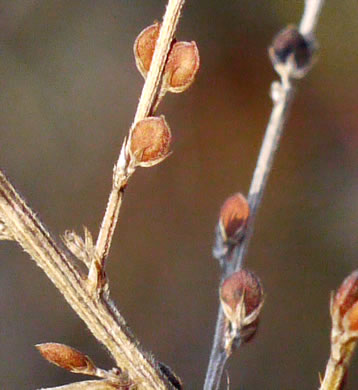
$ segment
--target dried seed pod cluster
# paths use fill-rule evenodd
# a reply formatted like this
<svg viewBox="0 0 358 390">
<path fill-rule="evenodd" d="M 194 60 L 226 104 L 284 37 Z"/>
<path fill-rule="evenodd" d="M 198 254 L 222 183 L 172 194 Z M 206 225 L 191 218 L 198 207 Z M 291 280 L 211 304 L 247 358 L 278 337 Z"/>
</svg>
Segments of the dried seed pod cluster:
<svg viewBox="0 0 358 390">
<path fill-rule="evenodd" d="M 223 282 L 220 288 L 220 300 L 227 321 L 226 346 L 230 348 L 233 342 L 237 340 L 241 341 L 247 341 L 252 337 L 256 330 L 258 325 L 258 317 L 264 302 L 263 288 L 259 279 L 254 273 L 244 269 L 242 269 L 228 276 Z"/>
<path fill-rule="evenodd" d="M 195 42 L 186 42 L 182 41 L 178 42 L 174 40 L 168 55 L 163 74 L 161 90 L 160 94 L 163 95 L 168 91 L 175 93 L 179 93 L 185 91 L 193 83 L 200 64 L 200 59 L 198 49 Z M 160 32 L 160 23 L 155 23 L 142 31 L 137 38 L 134 45 L 134 52 L 137 68 L 145 79 L 149 71 L 155 48 L 156 43 Z"/>
<path fill-rule="evenodd" d="M 275 36 L 271 46 L 269 49 L 269 55 L 275 69 L 280 76 L 284 78 L 300 78 L 304 76 L 312 66 L 312 61 L 314 49 L 314 43 L 309 41 L 299 32 L 295 26 L 289 25 Z"/>
<path fill-rule="evenodd" d="M 331 305 L 331 312 L 333 327 L 338 331 L 344 332 L 354 338 L 358 338 L 358 270 L 355 270 L 344 280 L 334 297 L 333 297 Z"/>
<path fill-rule="evenodd" d="M 264 298 L 262 285 L 259 279 L 254 273 L 242 268 L 238 270 L 237 257 L 242 244 L 243 244 L 250 215 L 250 207 L 245 197 L 240 193 L 236 193 L 226 199 L 220 210 L 218 223 L 216 228 L 215 241 L 213 249 L 213 256 L 218 259 L 222 268 L 224 278 L 219 290 L 221 306 L 225 317 L 225 322 L 224 337 L 223 342 L 227 357 L 232 353 L 234 347 L 238 347 L 241 343 L 248 342 L 254 335 L 258 327 L 258 317 L 264 302 Z"/>
</svg>

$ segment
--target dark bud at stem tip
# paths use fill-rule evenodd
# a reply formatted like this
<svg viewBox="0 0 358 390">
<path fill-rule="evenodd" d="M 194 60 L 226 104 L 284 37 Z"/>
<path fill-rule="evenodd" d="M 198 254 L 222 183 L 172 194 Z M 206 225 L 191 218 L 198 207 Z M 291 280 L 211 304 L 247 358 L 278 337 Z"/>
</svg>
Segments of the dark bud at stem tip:
<svg viewBox="0 0 358 390">
<path fill-rule="evenodd" d="M 81 373 L 89 375 L 94 375 L 96 371 L 96 368 L 94 364 L 90 359 L 90 358 L 79 351 L 75 349 L 65 345 L 57 343 L 45 343 L 36 345 L 36 347 L 44 358 L 50 362 L 62 368 L 75 373 Z"/>
<path fill-rule="evenodd" d="M 170 51 L 164 72 L 163 87 L 164 88 L 173 93 L 179 93 L 185 91 L 193 82 L 200 65 L 199 51 L 195 42 L 176 42 L 172 47 Z"/>
<path fill-rule="evenodd" d="M 171 139 L 171 133 L 169 127 L 163 116 L 159 117 L 149 117 L 137 122 L 132 131 L 130 142 L 130 151 L 134 159 L 137 166 L 148 167 L 158 164 L 169 155 L 169 151 Z"/>
<path fill-rule="evenodd" d="M 281 31 L 274 37 L 273 42 L 269 50 L 269 56 L 277 72 L 281 75 L 281 71 L 280 67 L 288 65 L 291 65 L 290 74 L 291 77 L 299 78 L 304 76 L 309 69 L 312 63 L 313 46 L 313 42 L 308 42 L 299 32 L 295 26 L 291 25 Z"/>
<path fill-rule="evenodd" d="M 227 199 L 223 205 L 220 212 L 219 221 L 219 225 L 220 231 L 224 241 L 230 241 L 237 242 L 242 238 L 250 213 L 248 202 L 242 194 L 236 193 Z"/>
<path fill-rule="evenodd" d="M 153 55 L 155 48 L 156 42 L 158 38 L 161 26 L 160 23 L 154 23 L 154 24 L 144 29 L 138 36 L 134 44 L 134 53 L 137 67 L 141 74 L 145 78 L 150 68 L 151 63 Z"/>
<path fill-rule="evenodd" d="M 246 316 L 250 315 L 253 311 L 259 307 L 263 299 L 263 290 L 262 285 L 258 277 L 254 273 L 244 269 L 242 269 L 234 273 L 226 279 L 223 282 L 220 289 L 220 296 L 223 303 L 234 312 L 243 301 L 245 306 L 245 312 Z"/>
<path fill-rule="evenodd" d="M 358 270 L 355 270 L 345 279 L 339 288 L 334 298 L 333 303 L 333 312 L 337 314 L 337 310 L 342 319 L 345 317 L 348 323 L 350 330 L 358 331 Z"/>
</svg>

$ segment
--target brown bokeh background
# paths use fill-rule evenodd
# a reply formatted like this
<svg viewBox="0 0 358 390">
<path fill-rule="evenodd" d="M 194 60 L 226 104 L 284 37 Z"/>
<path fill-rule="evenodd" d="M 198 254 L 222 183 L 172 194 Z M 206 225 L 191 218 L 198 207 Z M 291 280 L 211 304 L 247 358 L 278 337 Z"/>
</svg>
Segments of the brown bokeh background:
<svg viewBox="0 0 358 390">
<path fill-rule="evenodd" d="M 181 40 L 195 40 L 199 46 L 202 64 L 196 82 L 185 94 L 168 96 L 158 110 L 165 115 L 174 135 L 173 155 L 158 167 L 138 170 L 129 183 L 108 265 L 113 298 L 145 348 L 171 367 L 182 377 L 187 389 L 201 389 L 208 360 L 218 303 L 219 266 L 210 254 L 218 209 L 227 196 L 237 191 L 247 192 L 271 106 L 268 94 L 270 83 L 276 78 L 266 54 L 272 36 L 285 25 L 299 20 L 304 1 L 225 0 L 187 0 L 177 35 Z M 267 295 L 260 328 L 255 340 L 233 356 L 228 365 L 232 389 L 310 389 L 318 387 L 318 371 L 322 372 L 328 357 L 330 324 L 328 305 L 330 293 L 357 264 L 358 204 L 358 100 L 358 51 L 357 4 L 355 0 L 329 1 L 323 11 L 317 33 L 320 44 L 319 60 L 307 78 L 301 82 L 260 211 L 246 264 L 261 276 Z M 133 117 L 143 82 L 133 63 L 132 44 L 140 30 L 163 16 L 165 0 L 1 0 L 0 8 L 0 166 L 54 233 L 59 234 L 72 227 L 80 233 L 84 224 L 96 235 L 102 217 L 111 183 L 112 168 Z M 112 361 L 38 267 L 14 243 L 0 242 L 0 388 L 6 390 L 54 386 L 85 378 L 66 373 L 44 361 L 33 346 L 38 343 L 52 341 L 68 344 L 90 355 L 100 367 L 110 368 Z M 357 357 L 349 376 L 347 389 L 358 388 Z"/>
</svg>

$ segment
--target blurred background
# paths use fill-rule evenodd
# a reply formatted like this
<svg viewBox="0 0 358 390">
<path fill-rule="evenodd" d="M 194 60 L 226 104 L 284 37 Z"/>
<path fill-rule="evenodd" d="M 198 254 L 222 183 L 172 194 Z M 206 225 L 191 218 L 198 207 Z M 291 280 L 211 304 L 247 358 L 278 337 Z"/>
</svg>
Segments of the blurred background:
<svg viewBox="0 0 358 390">
<path fill-rule="evenodd" d="M 187 0 L 177 34 L 179 40 L 196 41 L 200 49 L 201 69 L 193 86 L 185 94 L 167 96 L 157 112 L 165 115 L 174 135 L 173 155 L 163 163 L 151 169 L 138 169 L 128 185 L 107 269 L 113 298 L 145 349 L 174 369 L 184 382 L 186 389 L 198 389 L 202 387 L 210 350 L 218 304 L 219 266 L 210 254 L 219 207 L 227 197 L 237 191 L 247 193 L 264 131 L 271 109 L 269 94 L 270 83 L 277 78 L 267 57 L 267 48 L 274 34 L 287 24 L 300 21 L 304 1 L 243 0 L 237 1 Z M 358 115 L 358 52 L 357 1 L 347 0 L 343 2 L 329 1 L 323 10 L 317 32 L 320 48 L 318 63 L 300 84 L 258 217 L 246 264 L 261 277 L 267 295 L 257 338 L 232 357 L 228 366 L 232 390 L 318 388 L 318 372 L 323 373 L 329 352 L 329 295 L 357 265 L 358 255 Z M 165 7 L 165 0 L 0 0 L 0 166 L 54 234 L 58 235 L 71 228 L 82 234 L 83 224 L 96 236 L 111 185 L 112 168 L 134 115 L 143 81 L 135 66 L 132 45 L 138 33 L 155 20 L 161 20 Z M 67 373 L 43 360 L 34 347 L 38 343 L 54 341 L 68 344 L 91 356 L 100 367 L 110 368 L 113 362 L 42 272 L 15 243 L 0 242 L 0 389 L 9 390 L 56 386 L 86 378 Z M 358 388 L 357 356 L 349 374 L 347 390 Z"/>
</svg>

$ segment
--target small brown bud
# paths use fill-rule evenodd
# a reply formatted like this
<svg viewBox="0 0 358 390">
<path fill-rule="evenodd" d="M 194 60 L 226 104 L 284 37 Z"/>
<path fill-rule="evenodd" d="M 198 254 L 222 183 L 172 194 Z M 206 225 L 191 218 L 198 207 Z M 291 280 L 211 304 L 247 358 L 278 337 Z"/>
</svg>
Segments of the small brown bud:
<svg viewBox="0 0 358 390">
<path fill-rule="evenodd" d="M 224 241 L 232 241 L 234 244 L 241 240 L 249 217 L 250 211 L 248 203 L 244 196 L 240 193 L 236 193 L 228 198 L 224 203 L 221 209 L 219 219 L 219 227 Z"/>
<path fill-rule="evenodd" d="M 150 68 L 151 63 L 153 55 L 155 48 L 156 42 L 158 38 L 161 25 L 157 22 L 152 25 L 144 29 L 138 36 L 135 41 L 134 46 L 134 53 L 137 67 L 141 74 L 145 78 Z"/>
<path fill-rule="evenodd" d="M 245 306 L 245 311 L 246 315 L 251 314 L 261 303 L 263 296 L 263 291 L 261 283 L 258 277 L 253 273 L 244 269 L 242 269 L 234 273 L 226 279 L 221 286 L 220 293 L 221 300 L 230 308 L 231 312 L 235 312 L 238 306 L 243 302 Z"/>
<path fill-rule="evenodd" d="M 332 307 L 333 316 L 338 316 L 338 318 L 347 321 L 350 330 L 358 330 L 358 270 L 355 270 L 344 280 L 337 292 L 333 300 Z"/>
<path fill-rule="evenodd" d="M 148 117 L 136 123 L 131 134 L 130 147 L 130 151 L 136 161 L 136 165 L 144 167 L 147 167 L 155 165 L 159 163 L 169 155 L 169 150 L 171 139 L 171 133 L 169 127 L 163 116 L 160 117 Z"/>
<path fill-rule="evenodd" d="M 168 59 L 164 71 L 163 88 L 173 93 L 179 93 L 185 91 L 193 83 L 200 64 L 199 52 L 195 42 L 185 42 L 176 42 L 172 47 L 169 53 Z"/>
<path fill-rule="evenodd" d="M 274 37 L 273 42 L 269 50 L 269 56 L 277 72 L 282 76 L 284 72 L 289 72 L 288 77 L 299 78 L 304 76 L 312 65 L 313 43 L 306 40 L 304 36 L 302 36 L 295 26 L 291 25 L 281 31 Z M 290 69 L 286 69 L 288 64 L 290 65 Z"/>
<path fill-rule="evenodd" d="M 79 351 L 75 349 L 65 345 L 57 343 L 45 343 L 36 345 L 36 347 L 44 358 L 50 362 L 58 366 L 74 373 L 80 373 L 90 375 L 95 375 L 96 371 L 96 368 L 94 364 L 90 359 L 90 358 Z"/>
<path fill-rule="evenodd" d="M 257 329 L 259 321 L 258 317 L 264 302 L 263 289 L 259 279 L 253 272 L 242 269 L 234 273 L 224 280 L 220 288 L 220 300 L 227 322 L 227 327 L 225 333 L 225 348 L 228 354 L 232 352 L 232 347 L 237 340 L 248 342 L 253 336 Z"/>
</svg>

